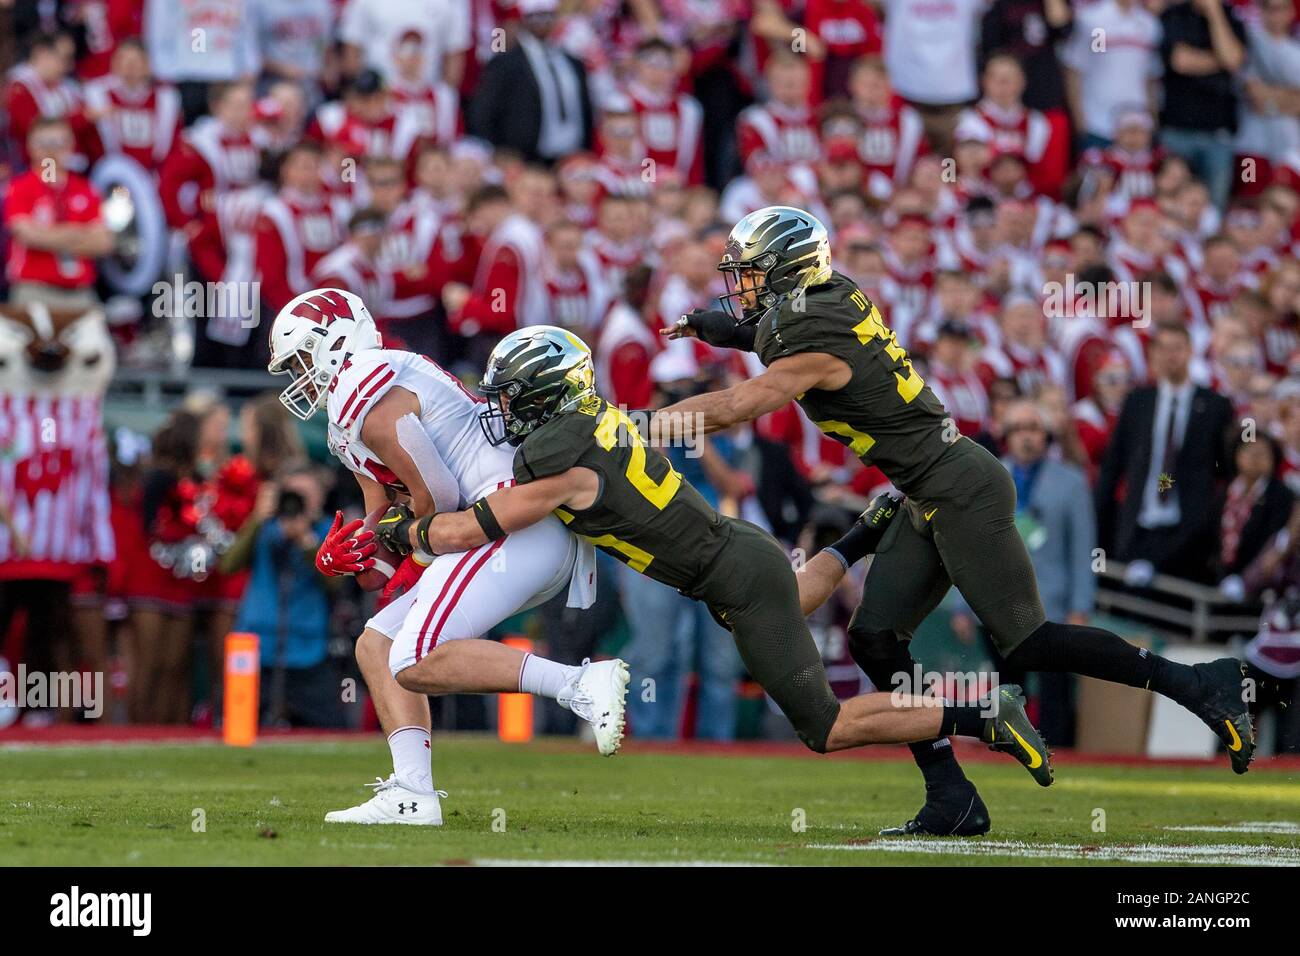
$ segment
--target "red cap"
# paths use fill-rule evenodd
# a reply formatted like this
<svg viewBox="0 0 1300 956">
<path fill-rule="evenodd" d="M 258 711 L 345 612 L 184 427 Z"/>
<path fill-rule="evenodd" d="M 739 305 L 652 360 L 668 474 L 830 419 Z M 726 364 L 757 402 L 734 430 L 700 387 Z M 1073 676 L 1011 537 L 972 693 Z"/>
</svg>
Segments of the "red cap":
<svg viewBox="0 0 1300 956">
<path fill-rule="evenodd" d="M 263 97 L 255 103 L 255 121 L 260 122 L 272 122 L 280 119 L 283 115 L 283 105 L 272 97 Z"/>
<path fill-rule="evenodd" d="M 899 217 L 894 225 L 895 230 L 910 226 L 921 228 L 928 231 L 932 228 L 932 224 L 926 216 L 918 213 L 908 213 Z"/>
<path fill-rule="evenodd" d="M 839 163 L 855 161 L 859 160 L 859 155 L 856 143 L 850 139 L 838 138 L 828 143 L 826 149 L 826 160 L 831 163 Z"/>
</svg>

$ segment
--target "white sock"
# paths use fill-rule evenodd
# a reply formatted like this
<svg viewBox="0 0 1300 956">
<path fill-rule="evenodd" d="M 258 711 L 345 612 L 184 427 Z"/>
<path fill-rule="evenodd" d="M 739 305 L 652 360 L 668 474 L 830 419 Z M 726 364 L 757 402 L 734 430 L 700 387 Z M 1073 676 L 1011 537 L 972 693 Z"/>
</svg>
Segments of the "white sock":
<svg viewBox="0 0 1300 956">
<path fill-rule="evenodd" d="M 519 692 L 556 699 L 563 688 L 581 671 L 580 667 L 561 664 L 529 653 L 522 664 L 519 679 Z"/>
<path fill-rule="evenodd" d="M 409 790 L 420 793 L 434 793 L 431 766 L 431 733 L 423 727 L 411 725 L 398 728 L 389 735 L 388 742 L 393 760 L 394 773 L 399 784 Z"/>
</svg>

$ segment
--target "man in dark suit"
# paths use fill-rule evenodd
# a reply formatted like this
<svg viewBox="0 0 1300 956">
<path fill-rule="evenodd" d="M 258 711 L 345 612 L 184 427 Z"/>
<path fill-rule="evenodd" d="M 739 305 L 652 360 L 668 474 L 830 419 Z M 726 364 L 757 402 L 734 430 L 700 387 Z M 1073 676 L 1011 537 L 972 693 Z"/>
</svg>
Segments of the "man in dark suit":
<svg viewBox="0 0 1300 956">
<path fill-rule="evenodd" d="M 1133 390 L 1126 400 L 1102 463 L 1096 491 L 1098 527 L 1104 549 L 1119 560 L 1134 562 L 1129 584 L 1146 585 L 1157 571 L 1197 581 L 1209 581 L 1216 517 L 1215 503 L 1219 484 L 1230 472 L 1226 441 L 1235 418 L 1230 400 L 1210 389 L 1198 386 L 1188 378 L 1192 349 L 1189 333 L 1182 325 L 1162 325 L 1156 329 L 1150 344 L 1149 362 L 1155 384 Z"/>
<path fill-rule="evenodd" d="M 499 147 L 510 147 L 529 161 L 549 163 L 591 147 L 593 126 L 592 108 L 586 75 L 582 63 L 548 39 L 555 26 L 558 0 L 519 0 L 520 27 L 514 45 L 488 62 L 479 81 L 478 88 L 467 110 L 469 132 Z"/>
</svg>

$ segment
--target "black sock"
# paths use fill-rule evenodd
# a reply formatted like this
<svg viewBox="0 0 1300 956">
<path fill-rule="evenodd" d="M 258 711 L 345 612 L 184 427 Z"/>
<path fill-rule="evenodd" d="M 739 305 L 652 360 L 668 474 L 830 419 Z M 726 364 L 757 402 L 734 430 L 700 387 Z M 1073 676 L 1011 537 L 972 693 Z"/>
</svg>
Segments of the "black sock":
<svg viewBox="0 0 1300 956">
<path fill-rule="evenodd" d="M 1006 657 L 1008 665 L 1027 671 L 1068 672 L 1134 687 L 1147 688 L 1181 703 L 1193 698 L 1199 682 L 1191 666 L 1176 663 L 1130 643 L 1109 631 L 1094 627 L 1045 622 Z"/>
<path fill-rule="evenodd" d="M 912 676 L 920 671 L 910 652 L 910 641 L 898 639 L 893 632 L 859 631 L 851 626 L 849 647 L 852 657 L 878 690 L 887 692 L 893 689 L 900 674 Z M 927 791 L 964 783 L 966 778 L 946 736 L 941 736 L 931 740 L 912 743 L 908 745 L 913 757 L 925 780 Z M 920 688 L 914 688 L 914 692 L 920 693 Z"/>
<path fill-rule="evenodd" d="M 946 701 L 944 707 L 940 732 L 945 735 L 966 736 L 986 740 L 989 719 L 986 715 L 985 705 L 978 703 L 957 703 Z"/>
<path fill-rule="evenodd" d="M 912 743 L 908 745 L 913 757 L 925 780 L 927 791 L 967 782 L 965 775 L 956 759 L 950 742 L 947 737 L 941 737 L 932 740 Z"/>
</svg>

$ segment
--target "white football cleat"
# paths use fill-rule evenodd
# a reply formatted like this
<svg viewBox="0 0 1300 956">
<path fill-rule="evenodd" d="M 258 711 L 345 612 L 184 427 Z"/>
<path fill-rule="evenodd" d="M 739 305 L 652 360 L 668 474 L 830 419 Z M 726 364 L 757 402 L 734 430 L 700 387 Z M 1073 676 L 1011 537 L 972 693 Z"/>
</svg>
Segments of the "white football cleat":
<svg viewBox="0 0 1300 956">
<path fill-rule="evenodd" d="M 625 725 L 625 702 L 630 675 L 627 664 L 619 659 L 592 663 L 588 659 L 583 662 L 581 671 L 558 695 L 557 702 L 591 724 L 600 754 L 606 756 L 617 753 L 623 737 Z"/>
<path fill-rule="evenodd" d="M 448 796 L 444 790 L 431 793 L 417 793 L 398 784 L 395 775 L 390 775 L 387 779 L 377 778 L 375 783 L 365 785 L 375 789 L 374 797 L 359 805 L 345 810 L 328 812 L 324 821 L 335 823 L 423 825 L 428 826 L 441 826 L 443 822 L 439 797 Z"/>
</svg>

